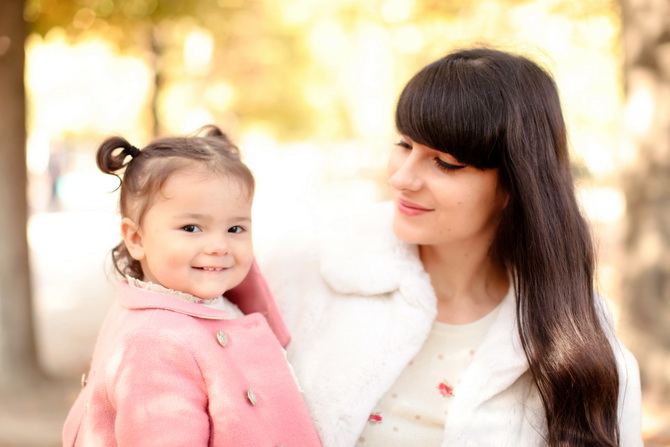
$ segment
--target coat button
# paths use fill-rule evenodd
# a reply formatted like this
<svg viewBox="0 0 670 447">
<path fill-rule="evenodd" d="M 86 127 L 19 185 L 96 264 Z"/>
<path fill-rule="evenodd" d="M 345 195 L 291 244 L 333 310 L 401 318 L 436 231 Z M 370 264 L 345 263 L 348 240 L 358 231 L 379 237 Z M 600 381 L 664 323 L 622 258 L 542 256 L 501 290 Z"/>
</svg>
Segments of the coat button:
<svg viewBox="0 0 670 447">
<path fill-rule="evenodd" d="M 222 347 L 226 347 L 228 345 L 229 341 L 228 335 L 222 330 L 219 330 L 216 336 L 219 343 Z"/>
<path fill-rule="evenodd" d="M 87 382 L 87 374 L 85 373 L 83 373 L 81 377 L 81 387 L 84 388 L 86 386 Z"/>
<path fill-rule="evenodd" d="M 247 391 L 247 398 L 251 405 L 254 406 L 257 404 L 257 399 L 255 393 L 250 389 L 248 390 Z"/>
</svg>

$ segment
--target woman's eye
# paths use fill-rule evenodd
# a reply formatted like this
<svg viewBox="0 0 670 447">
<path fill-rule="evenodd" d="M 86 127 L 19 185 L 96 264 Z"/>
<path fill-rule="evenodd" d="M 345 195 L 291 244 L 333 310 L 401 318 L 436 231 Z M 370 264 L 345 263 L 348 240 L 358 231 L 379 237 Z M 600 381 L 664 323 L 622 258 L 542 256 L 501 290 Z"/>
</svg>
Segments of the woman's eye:
<svg viewBox="0 0 670 447">
<path fill-rule="evenodd" d="M 196 225 L 190 224 L 182 227 L 183 230 L 191 233 L 203 231 Z"/>
<path fill-rule="evenodd" d="M 230 233 L 240 233 L 246 230 L 243 227 L 239 226 L 234 226 L 228 229 L 229 234 Z"/>
<path fill-rule="evenodd" d="M 435 160 L 437 167 L 445 171 L 452 172 L 466 167 L 466 165 L 458 165 L 446 162 L 442 160 L 438 157 L 436 157 Z"/>
<path fill-rule="evenodd" d="M 399 141 L 399 142 L 395 144 L 398 147 L 400 147 L 404 149 L 412 149 L 412 146 L 408 143 L 402 140 Z"/>
</svg>

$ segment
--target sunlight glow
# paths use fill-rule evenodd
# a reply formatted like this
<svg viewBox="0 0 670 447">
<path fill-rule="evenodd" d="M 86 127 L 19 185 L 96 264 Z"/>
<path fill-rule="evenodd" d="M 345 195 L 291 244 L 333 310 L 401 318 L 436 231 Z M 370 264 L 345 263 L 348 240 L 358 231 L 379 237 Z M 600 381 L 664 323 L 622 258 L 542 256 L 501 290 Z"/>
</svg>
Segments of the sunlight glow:
<svg viewBox="0 0 670 447">
<path fill-rule="evenodd" d="M 187 34 L 184 43 L 183 54 L 185 66 L 189 73 L 193 75 L 202 75 L 207 73 L 210 68 L 214 46 L 214 40 L 210 32 L 202 30 L 193 30 Z"/>
<path fill-rule="evenodd" d="M 633 135 L 640 136 L 648 132 L 652 125 L 656 103 L 655 96 L 654 80 L 651 74 L 640 70 L 632 74 L 636 78 L 636 82 L 631 84 L 636 86 L 636 90 L 630 91 L 628 97 L 628 102 L 624 111 L 624 122 L 628 131 Z"/>
<path fill-rule="evenodd" d="M 385 22 L 394 23 L 407 21 L 412 16 L 414 3 L 412 0 L 386 0 L 381 7 L 381 12 L 382 18 Z"/>
<path fill-rule="evenodd" d="M 342 24 L 333 18 L 322 18 L 314 23 L 307 37 L 311 51 L 315 58 L 326 64 L 337 64 L 338 59 L 342 56 L 343 50 L 349 42 L 349 39 L 346 32 L 343 28 Z"/>
<path fill-rule="evenodd" d="M 206 94 L 204 99 L 209 107 L 219 112 L 228 111 L 233 104 L 236 98 L 236 90 L 229 84 L 225 82 L 216 82 L 207 87 Z"/>
<path fill-rule="evenodd" d="M 607 187 L 595 187 L 593 188 L 583 188 L 578 190 L 578 198 L 589 218 L 593 221 L 612 224 L 620 220 L 624 214 L 626 209 L 625 197 L 619 189 Z"/>
<path fill-rule="evenodd" d="M 348 100 L 354 126 L 360 135 L 379 136 L 387 136 L 392 130 L 391 112 L 395 100 L 389 93 L 392 89 L 391 74 L 387 67 L 392 66 L 393 62 L 392 54 L 387 44 L 389 37 L 387 31 L 382 27 L 372 23 L 364 23 L 358 30 L 355 36 L 355 51 L 353 55 L 353 68 L 349 71 L 348 88 L 349 92 Z"/>
<path fill-rule="evenodd" d="M 32 35 L 27 41 L 27 91 L 31 105 L 29 127 L 47 133 L 50 138 L 61 137 L 69 133 L 81 134 L 87 132 L 95 134 L 107 134 L 111 132 L 134 134 L 140 133 L 143 122 L 141 115 L 150 88 L 151 74 L 146 64 L 139 58 L 122 55 L 107 41 L 100 37 L 92 37 L 73 45 L 68 43 L 63 33 L 54 30 L 44 40 Z"/>
<path fill-rule="evenodd" d="M 165 89 L 161 97 L 162 115 L 165 124 L 171 133 L 182 134 L 188 134 L 205 124 L 212 123 L 215 121 L 211 112 L 203 106 L 203 100 L 200 93 L 200 86 L 192 82 L 184 81 L 180 83 L 175 83 Z"/>
<path fill-rule="evenodd" d="M 412 25 L 405 25 L 396 30 L 393 36 L 394 42 L 394 46 L 398 48 L 399 51 L 406 53 L 419 53 L 425 44 L 425 39 L 419 27 Z"/>
</svg>

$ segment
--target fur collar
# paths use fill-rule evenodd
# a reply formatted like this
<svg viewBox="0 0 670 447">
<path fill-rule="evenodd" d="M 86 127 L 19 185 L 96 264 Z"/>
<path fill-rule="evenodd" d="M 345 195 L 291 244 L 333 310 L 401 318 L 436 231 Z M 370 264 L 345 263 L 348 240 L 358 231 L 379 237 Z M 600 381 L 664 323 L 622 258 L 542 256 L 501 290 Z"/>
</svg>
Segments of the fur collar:
<svg viewBox="0 0 670 447">
<path fill-rule="evenodd" d="M 399 291 L 409 304 L 433 310 L 435 306 L 434 295 L 430 286 L 430 280 L 420 260 L 417 247 L 400 241 L 393 232 L 392 227 L 393 208 L 390 202 L 371 204 L 359 212 L 338 220 L 336 225 L 330 225 L 328 231 L 319 238 L 320 270 L 325 282 L 337 292 L 347 295 L 372 296 L 387 294 Z"/>
</svg>

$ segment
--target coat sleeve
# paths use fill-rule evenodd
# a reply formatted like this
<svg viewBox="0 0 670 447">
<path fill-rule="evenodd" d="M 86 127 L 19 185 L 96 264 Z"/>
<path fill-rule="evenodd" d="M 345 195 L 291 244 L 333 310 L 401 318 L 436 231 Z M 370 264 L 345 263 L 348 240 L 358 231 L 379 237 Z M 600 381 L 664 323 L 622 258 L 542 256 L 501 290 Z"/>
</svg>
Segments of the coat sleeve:
<svg viewBox="0 0 670 447">
<path fill-rule="evenodd" d="M 108 387 L 109 398 L 116 411 L 114 430 L 119 447 L 141 446 L 145 447 L 194 446 L 207 446 L 210 432 L 209 419 L 207 411 L 207 393 L 202 374 L 190 350 L 178 337 L 168 331 L 142 329 L 127 335 L 118 353 L 118 367 L 107 373 L 112 375 Z"/>
<path fill-rule="evenodd" d="M 621 447 L 643 447 L 641 428 L 642 409 L 641 404 L 641 388 L 639 368 L 636 359 L 616 335 L 614 320 L 605 299 L 597 295 L 596 299 L 597 311 L 603 328 L 609 340 L 616 359 L 619 379 L 618 415 L 619 419 L 620 441 Z"/>
<path fill-rule="evenodd" d="M 614 353 L 617 356 L 619 373 L 619 400 L 618 404 L 619 412 L 620 444 L 623 447 L 641 447 L 643 444 L 641 432 L 641 390 L 639 368 L 636 360 L 630 351 L 619 342 L 618 347 L 615 345 L 614 349 L 619 351 Z"/>
</svg>

